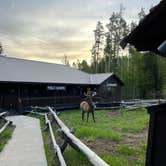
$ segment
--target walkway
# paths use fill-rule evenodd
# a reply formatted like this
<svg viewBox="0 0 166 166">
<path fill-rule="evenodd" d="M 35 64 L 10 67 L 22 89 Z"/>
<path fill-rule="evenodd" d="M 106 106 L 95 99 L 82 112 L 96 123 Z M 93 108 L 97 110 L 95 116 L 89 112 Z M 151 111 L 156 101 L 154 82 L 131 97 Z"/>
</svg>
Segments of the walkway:
<svg viewBox="0 0 166 166">
<path fill-rule="evenodd" d="M 25 116 L 12 116 L 7 118 L 12 121 L 14 125 L 16 125 L 12 138 L 5 147 L 3 151 L 0 154 L 0 166 L 47 166 L 47 163 L 44 150 L 42 136 L 40 127 L 40 123 L 38 119 L 33 118 Z"/>
</svg>

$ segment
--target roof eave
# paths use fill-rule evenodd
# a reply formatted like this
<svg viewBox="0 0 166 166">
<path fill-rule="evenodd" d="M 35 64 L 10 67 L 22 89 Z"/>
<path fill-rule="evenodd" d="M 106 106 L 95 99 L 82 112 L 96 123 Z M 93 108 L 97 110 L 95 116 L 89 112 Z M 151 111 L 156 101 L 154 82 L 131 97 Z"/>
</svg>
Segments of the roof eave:
<svg viewBox="0 0 166 166">
<path fill-rule="evenodd" d="M 120 43 L 121 47 L 124 49 L 127 45 L 128 43 L 133 46 L 139 51 L 152 51 L 158 54 L 160 53 L 157 48 L 166 38 L 166 34 L 164 30 L 166 26 L 164 21 L 162 21 L 165 16 L 166 10 L 166 1 L 164 0 L 162 0 L 158 5 L 151 9 L 150 13 L 142 20 L 139 24 L 128 36 L 124 37 Z M 163 35 L 161 32 L 161 30 L 165 33 Z M 155 33 L 151 33 L 153 32 L 152 29 L 156 32 Z M 160 29 L 160 30 L 157 30 L 157 28 Z M 161 20 L 158 19 L 160 18 Z M 151 30 L 150 32 L 148 31 Z M 160 25 L 161 24 L 163 25 Z M 147 32 L 149 33 L 146 33 Z"/>
</svg>

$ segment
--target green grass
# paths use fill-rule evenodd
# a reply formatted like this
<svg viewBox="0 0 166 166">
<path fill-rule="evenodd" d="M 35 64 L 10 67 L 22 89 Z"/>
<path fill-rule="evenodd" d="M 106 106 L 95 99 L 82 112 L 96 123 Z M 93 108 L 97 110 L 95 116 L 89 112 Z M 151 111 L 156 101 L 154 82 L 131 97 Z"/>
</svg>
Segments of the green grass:
<svg viewBox="0 0 166 166">
<path fill-rule="evenodd" d="M 0 152 L 1 152 L 7 143 L 8 141 L 12 136 L 15 126 L 14 126 L 10 124 L 5 130 L 6 131 L 3 131 L 0 135 Z M 1 126 L 2 128 L 2 124 L 5 124 L 1 122 Z"/>
<path fill-rule="evenodd" d="M 70 111 L 66 112 L 61 112 L 60 117 L 65 123 L 68 127 L 76 127 L 77 129 L 76 135 L 80 138 L 85 138 L 90 139 L 88 138 L 99 139 L 105 139 L 118 141 L 122 139 L 123 132 L 134 132 L 136 133 L 142 131 L 142 130 L 147 128 L 149 119 L 148 115 L 144 109 L 141 109 L 133 111 L 121 110 L 123 111 L 115 110 L 117 111 L 104 110 L 96 111 L 95 113 L 96 123 L 93 123 L 91 119 L 90 118 L 88 123 L 84 122 L 84 124 L 81 119 L 81 111 L 79 110 Z"/>
<path fill-rule="evenodd" d="M 146 146 L 146 140 L 145 138 L 148 126 L 149 119 L 149 115 L 145 109 L 139 109 L 130 111 L 122 109 L 124 110 L 117 110 L 113 111 L 109 110 L 101 110 L 95 112 L 96 123 L 93 123 L 91 118 L 88 123 L 82 122 L 81 117 L 81 110 L 76 110 L 60 113 L 60 117 L 69 128 L 73 127 L 77 128 L 75 135 L 84 141 L 93 150 L 102 157 L 105 161 L 113 166 L 123 166 L 125 162 L 125 166 L 143 166 L 145 162 Z"/>
<path fill-rule="evenodd" d="M 59 116 L 62 121 L 70 128 L 77 128 L 75 135 L 79 138 L 109 164 L 112 166 L 143 166 L 145 162 L 146 145 L 146 141 L 145 137 L 147 132 L 149 117 L 145 109 L 138 109 L 133 111 L 123 110 L 117 110 L 113 111 L 109 110 L 101 110 L 95 112 L 96 123 L 93 123 L 91 115 L 88 123 L 81 120 L 81 110 L 74 110 L 65 112 L 61 112 Z M 81 153 L 76 151 L 69 146 L 68 147 L 63 154 L 67 165 L 72 166 L 91 166 L 87 158 Z M 32 115 L 34 117 L 40 118 L 41 126 L 42 131 L 43 135 L 47 160 L 49 166 L 55 165 L 57 163 L 57 159 L 53 150 L 51 141 L 50 136 L 48 131 L 43 131 L 45 127 L 44 119 L 40 117 L 42 116 Z M 52 123 L 55 136 L 58 143 L 61 143 L 61 138 L 57 135 L 56 130 L 58 129 L 56 124 Z"/>
<path fill-rule="evenodd" d="M 129 132 L 134 132 L 136 133 L 144 129 L 146 129 L 149 121 L 149 117 L 147 113 L 146 114 L 146 110 L 142 109 L 138 109 L 140 110 L 130 111 L 123 111 L 119 112 L 119 115 L 117 115 L 117 118 L 112 117 L 111 120 L 111 126 L 112 128 L 116 128 L 122 131 Z"/>
<path fill-rule="evenodd" d="M 106 161 L 108 161 L 106 162 L 112 165 L 110 166 L 144 166 L 145 164 L 141 161 L 139 161 L 124 155 L 110 154 L 102 154 L 101 157 Z"/>
<path fill-rule="evenodd" d="M 110 121 L 110 117 L 106 115 L 109 113 L 104 111 L 99 111 L 95 113 L 96 119 L 96 123 L 92 122 L 91 116 L 88 123 L 84 122 L 82 122 L 81 117 L 81 113 L 79 110 L 75 110 L 75 111 L 66 112 L 66 113 L 64 112 L 60 114 L 60 118 L 64 121 L 67 126 L 71 128 L 72 127 L 77 127 L 76 136 L 80 138 L 84 138 L 92 140 L 99 139 L 107 139 L 117 141 L 121 140 L 121 134 L 118 132 L 109 127 Z"/>
<path fill-rule="evenodd" d="M 127 145 L 120 145 L 119 149 L 119 153 L 122 154 L 130 156 L 134 155 L 134 156 L 139 154 L 139 152 L 137 148 Z"/>
<path fill-rule="evenodd" d="M 109 139 L 115 141 L 120 141 L 122 139 L 120 134 L 119 133 L 112 130 L 107 130 L 109 129 L 105 130 L 98 128 L 100 129 L 98 129 L 94 127 L 81 127 L 83 128 L 79 129 L 78 130 L 76 133 L 77 136 L 81 138 L 93 140 L 98 139 Z"/>
<path fill-rule="evenodd" d="M 92 165 L 88 160 L 83 154 L 79 152 L 74 149 L 73 149 L 70 147 L 66 149 L 63 155 L 64 155 L 64 158 L 68 166 L 92 166 Z"/>
</svg>

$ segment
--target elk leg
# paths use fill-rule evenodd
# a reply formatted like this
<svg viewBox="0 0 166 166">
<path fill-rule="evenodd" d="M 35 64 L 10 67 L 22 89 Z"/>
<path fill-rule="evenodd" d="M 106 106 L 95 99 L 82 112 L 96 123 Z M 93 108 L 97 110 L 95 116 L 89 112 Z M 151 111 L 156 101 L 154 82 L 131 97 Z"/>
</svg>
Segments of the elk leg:
<svg viewBox="0 0 166 166">
<path fill-rule="evenodd" d="M 82 111 L 82 121 L 84 121 L 84 111 Z"/>
<path fill-rule="evenodd" d="M 87 121 L 88 123 L 89 116 L 89 112 L 87 112 Z"/>
<path fill-rule="evenodd" d="M 92 113 L 93 121 L 95 122 L 94 114 L 93 110 Z"/>
</svg>

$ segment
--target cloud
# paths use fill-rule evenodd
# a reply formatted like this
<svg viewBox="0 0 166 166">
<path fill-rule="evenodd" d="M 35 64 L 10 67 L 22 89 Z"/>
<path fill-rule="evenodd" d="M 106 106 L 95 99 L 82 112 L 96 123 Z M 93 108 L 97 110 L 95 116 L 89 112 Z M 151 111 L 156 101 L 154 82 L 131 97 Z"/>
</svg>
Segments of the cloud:
<svg viewBox="0 0 166 166">
<path fill-rule="evenodd" d="M 93 31 L 96 27 L 96 23 L 98 20 L 102 21 L 106 24 L 110 15 L 114 11 L 119 10 L 120 3 L 122 3 L 126 6 L 125 16 L 129 21 L 135 19 L 139 9 L 138 6 L 145 5 L 146 9 L 150 8 L 151 2 L 155 4 L 160 0 L 143 1 L 145 0 L 132 0 L 128 1 L 124 0 L 63 0 L 60 1 L 56 0 L 30 0 L 26 1 L 18 0 L 5 0 L 7 1 L 0 0 L 1 4 L 0 9 L 0 41 L 2 41 L 4 48 L 6 54 L 22 58 L 33 59 L 41 60 L 46 61 L 60 62 L 64 54 L 68 55 L 69 59 L 73 61 L 77 59 L 86 59 L 90 60 L 90 50 L 94 39 L 93 35 Z"/>
</svg>

